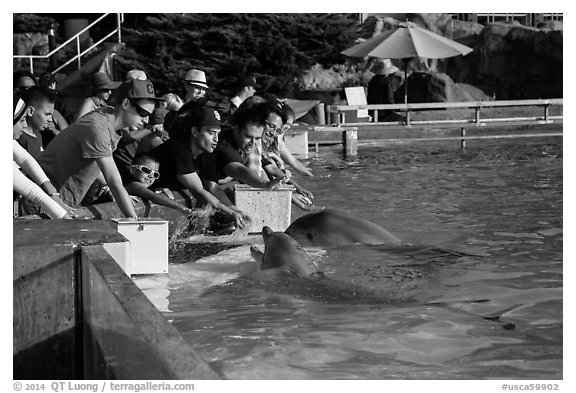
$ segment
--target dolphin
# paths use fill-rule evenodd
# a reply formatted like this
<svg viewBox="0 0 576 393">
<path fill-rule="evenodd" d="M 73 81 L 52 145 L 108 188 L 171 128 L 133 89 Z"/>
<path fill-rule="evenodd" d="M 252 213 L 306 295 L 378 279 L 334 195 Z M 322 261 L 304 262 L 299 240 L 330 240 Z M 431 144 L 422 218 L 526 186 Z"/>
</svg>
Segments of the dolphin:
<svg viewBox="0 0 576 393">
<path fill-rule="evenodd" d="M 330 247 L 348 245 L 359 243 L 370 245 L 401 245 L 401 240 L 380 226 L 371 222 L 333 210 L 322 210 L 316 212 L 310 213 L 303 216 L 294 221 L 285 231 L 303 247 Z"/>
<path fill-rule="evenodd" d="M 315 277 L 323 274 L 318 270 L 300 244 L 290 236 L 283 232 L 274 232 L 269 226 L 263 226 L 262 233 L 266 251 L 262 252 L 257 246 L 252 245 L 250 249 L 253 257 L 259 263 L 258 270 L 261 274 L 267 277 L 274 276 L 281 272 L 288 273 L 300 277 Z"/>
</svg>

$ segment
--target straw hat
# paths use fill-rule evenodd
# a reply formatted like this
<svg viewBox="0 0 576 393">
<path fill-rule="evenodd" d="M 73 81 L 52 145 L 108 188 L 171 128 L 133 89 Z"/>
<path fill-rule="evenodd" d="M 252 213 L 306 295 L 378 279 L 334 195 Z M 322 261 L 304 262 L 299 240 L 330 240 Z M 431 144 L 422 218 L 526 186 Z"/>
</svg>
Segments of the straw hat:
<svg viewBox="0 0 576 393">
<path fill-rule="evenodd" d="M 186 74 L 184 81 L 190 84 L 193 84 L 201 87 L 205 89 L 209 88 L 206 82 L 206 77 L 204 71 L 199 70 L 195 69 L 190 69 Z"/>
<path fill-rule="evenodd" d="M 382 59 L 382 61 L 375 64 L 372 70 L 375 74 L 382 75 L 388 75 L 393 74 L 399 71 L 398 67 L 394 66 L 391 61 L 390 59 Z"/>
</svg>

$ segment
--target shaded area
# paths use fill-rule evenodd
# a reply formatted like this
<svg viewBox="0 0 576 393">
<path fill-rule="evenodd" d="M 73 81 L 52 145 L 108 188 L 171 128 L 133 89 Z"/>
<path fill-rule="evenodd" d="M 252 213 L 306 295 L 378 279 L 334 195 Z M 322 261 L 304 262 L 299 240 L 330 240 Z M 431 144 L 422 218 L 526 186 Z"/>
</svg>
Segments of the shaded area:
<svg viewBox="0 0 576 393">
<path fill-rule="evenodd" d="M 176 242 L 171 245 L 169 251 L 169 263 L 181 264 L 183 263 L 194 262 L 199 259 L 216 254 L 222 251 L 233 248 L 238 247 L 243 245 L 243 243 L 194 243 Z"/>
</svg>

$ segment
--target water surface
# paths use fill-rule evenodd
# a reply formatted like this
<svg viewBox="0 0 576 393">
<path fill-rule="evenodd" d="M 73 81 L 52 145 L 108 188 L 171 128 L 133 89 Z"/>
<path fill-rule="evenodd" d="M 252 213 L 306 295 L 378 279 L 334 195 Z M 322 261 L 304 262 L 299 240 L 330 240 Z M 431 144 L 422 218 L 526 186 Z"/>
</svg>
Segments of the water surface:
<svg viewBox="0 0 576 393">
<path fill-rule="evenodd" d="M 309 285 L 299 280 L 274 286 L 258 283 L 251 273 L 255 267 L 249 252 L 249 243 L 263 243 L 258 236 L 218 239 L 232 247 L 192 262 L 170 265 L 170 275 L 135 280 L 202 357 L 224 377 L 232 379 L 562 379 L 563 269 L 562 142 L 545 140 L 468 148 L 464 150 L 419 146 L 362 147 L 357 158 L 345 160 L 338 150 L 326 149 L 307 160 L 316 178 L 298 180 L 315 194 L 316 204 L 371 220 L 414 246 L 395 249 L 357 245 L 326 250 L 309 249 L 311 257 L 334 282 L 334 286 Z M 435 251 L 431 248 L 462 252 L 470 255 Z M 188 240 L 191 244 L 203 241 L 197 237 Z M 304 214 L 294 209 L 294 217 Z"/>
</svg>

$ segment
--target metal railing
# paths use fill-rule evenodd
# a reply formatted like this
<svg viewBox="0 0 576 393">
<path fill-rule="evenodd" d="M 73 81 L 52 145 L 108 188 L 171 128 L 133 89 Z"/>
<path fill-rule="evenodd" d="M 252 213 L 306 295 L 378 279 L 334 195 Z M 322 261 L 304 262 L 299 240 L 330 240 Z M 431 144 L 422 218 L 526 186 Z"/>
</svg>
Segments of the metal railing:
<svg viewBox="0 0 576 393">
<path fill-rule="evenodd" d="M 30 72 L 34 73 L 34 60 L 41 59 L 45 60 L 50 58 L 63 49 L 70 43 L 75 41 L 76 45 L 76 55 L 67 61 L 62 65 L 51 71 L 53 75 L 76 60 L 78 69 L 81 69 L 82 65 L 81 59 L 86 54 L 101 44 L 116 33 L 118 36 L 118 43 L 121 43 L 121 25 L 124 21 L 124 17 L 122 13 L 112 14 L 106 13 L 87 26 L 46 55 L 13 55 L 13 59 L 28 59 L 30 68 Z M 85 50 L 81 50 L 80 41 L 81 36 L 109 15 L 116 15 L 116 28 Z"/>
<path fill-rule="evenodd" d="M 532 122 L 540 124 L 547 124 L 563 120 L 563 115 L 550 115 L 550 106 L 563 106 L 563 99 L 538 99 L 536 100 L 513 100 L 491 101 L 463 102 L 424 103 L 404 104 L 382 104 L 360 105 L 329 105 L 326 109 L 330 122 L 335 116 L 335 125 L 361 126 L 374 125 L 391 126 L 404 125 L 409 127 L 413 125 L 474 125 L 479 126 L 489 123 L 501 122 L 505 123 L 522 122 Z M 412 120 L 413 111 L 445 110 L 446 109 L 473 109 L 473 116 L 469 118 L 426 120 Z M 481 110 L 491 108 L 518 107 L 542 107 L 542 116 L 491 117 L 481 117 Z M 378 110 L 388 110 L 404 112 L 406 117 L 402 121 L 378 122 Z M 364 110 L 373 111 L 372 121 L 361 121 L 346 123 L 346 112 Z"/>
</svg>

